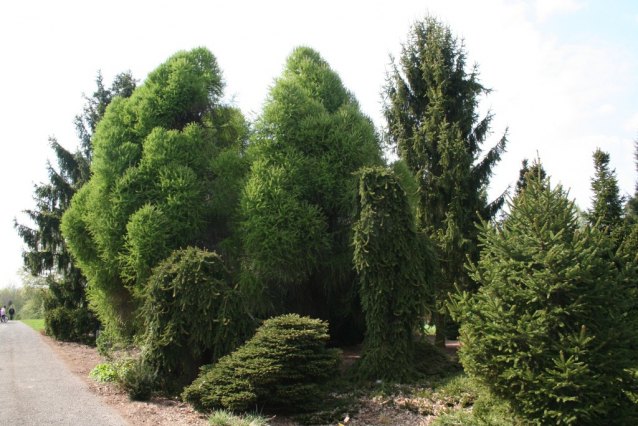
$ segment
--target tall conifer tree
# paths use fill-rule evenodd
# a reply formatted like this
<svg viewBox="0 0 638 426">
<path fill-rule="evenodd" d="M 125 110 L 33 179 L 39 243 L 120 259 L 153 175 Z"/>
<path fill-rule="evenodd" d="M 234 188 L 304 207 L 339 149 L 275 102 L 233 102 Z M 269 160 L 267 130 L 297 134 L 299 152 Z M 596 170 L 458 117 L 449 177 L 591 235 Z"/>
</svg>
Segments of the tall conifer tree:
<svg viewBox="0 0 638 426">
<path fill-rule="evenodd" d="M 615 170 L 610 170 L 609 167 L 610 158 L 609 154 L 597 148 L 593 155 L 595 171 L 595 176 L 591 181 L 591 187 L 594 194 L 592 198 L 592 206 L 587 215 L 588 220 L 592 226 L 597 226 L 602 230 L 608 229 L 610 233 L 617 231 L 622 224 L 623 220 L 623 211 L 624 197 L 621 197 Z"/>
<path fill-rule="evenodd" d="M 490 112 L 480 120 L 477 112 L 479 95 L 490 92 L 478 80 L 477 66 L 467 71 L 465 47 L 453 35 L 449 28 L 430 16 L 412 26 L 407 43 L 403 45 L 398 65 L 394 60 L 384 91 L 384 110 L 389 138 L 416 177 L 418 185 L 417 220 L 418 226 L 432 236 L 438 247 L 442 276 L 437 286 L 439 296 L 443 297 L 455 282 L 465 289 L 472 286 L 463 265 L 468 254 L 473 260 L 477 258 L 475 222 L 478 218 L 477 213 L 486 220 L 492 218 L 503 204 L 504 195 L 489 203 L 486 198 L 486 191 L 493 168 L 505 150 L 506 138 L 505 134 L 484 156 L 481 148 L 488 135 L 493 116 Z M 445 319 L 437 316 L 437 344 L 444 344 Z"/>
<path fill-rule="evenodd" d="M 245 134 L 245 123 L 240 111 L 220 103 L 224 85 L 220 69 L 213 54 L 205 48 L 178 52 L 149 74 L 143 85 L 137 87 L 129 98 L 118 97 L 108 106 L 91 140 L 94 149 L 90 181 L 77 192 L 62 219 L 62 229 L 72 252 L 88 279 L 89 296 L 102 321 L 114 332 L 133 335 L 137 330 L 134 312 L 140 305 L 147 282 L 153 268 L 170 255 L 173 250 L 191 245 L 207 249 L 217 249 L 219 243 L 228 236 L 227 219 L 234 211 L 233 193 L 241 179 L 243 160 L 240 156 Z M 239 177 L 228 181 L 228 175 L 236 172 Z"/>
<path fill-rule="evenodd" d="M 104 86 L 102 76 L 99 71 L 96 80 L 97 89 L 91 97 L 84 95 L 86 102 L 83 113 L 75 117 L 76 130 L 80 141 L 80 148 L 73 153 L 67 150 L 52 137 L 49 141 L 57 159 L 57 168 L 48 162 L 49 182 L 35 185 L 34 196 L 36 208 L 24 211 L 34 223 L 34 228 L 15 222 L 15 226 L 19 235 L 23 238 L 28 248 L 23 254 L 25 268 L 34 276 L 55 273 L 47 277 L 51 296 L 47 299 L 45 308 L 47 312 L 60 308 L 71 310 L 86 310 L 87 306 L 85 293 L 86 279 L 75 263 L 67 248 L 60 226 L 61 217 L 68 207 L 74 194 L 89 180 L 92 149 L 91 138 L 95 127 L 102 117 L 107 106 L 115 96 L 129 97 L 135 87 L 136 82 L 129 72 L 117 74 L 110 90 Z M 52 316 L 46 315 L 47 329 L 56 335 L 57 331 L 51 321 Z M 84 332 L 94 331 L 95 320 L 85 321 L 87 328 Z M 90 318 L 91 314 L 87 312 L 78 317 Z"/>
<path fill-rule="evenodd" d="M 246 270 L 256 282 L 262 283 L 271 295 L 278 313 L 292 312 L 330 321 L 331 337 L 347 340 L 354 337 L 346 334 L 356 329 L 351 307 L 358 307 L 356 279 L 352 266 L 351 227 L 352 193 L 355 187 L 354 172 L 363 166 L 382 164 L 379 139 L 369 118 L 362 113 L 355 98 L 344 86 L 339 76 L 316 51 L 306 47 L 295 48 L 287 60 L 283 74 L 274 84 L 257 123 L 248 153 L 253 162 L 242 197 L 242 235 L 246 256 Z"/>
</svg>

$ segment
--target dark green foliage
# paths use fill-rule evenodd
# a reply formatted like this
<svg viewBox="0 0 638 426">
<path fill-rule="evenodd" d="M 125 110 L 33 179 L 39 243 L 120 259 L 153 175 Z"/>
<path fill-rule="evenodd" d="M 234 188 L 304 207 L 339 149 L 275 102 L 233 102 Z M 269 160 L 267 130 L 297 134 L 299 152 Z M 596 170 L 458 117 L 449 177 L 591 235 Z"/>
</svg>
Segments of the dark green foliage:
<svg viewBox="0 0 638 426">
<path fill-rule="evenodd" d="M 253 162 L 241 199 L 242 223 L 242 240 L 246 254 L 245 271 L 252 276 L 247 280 L 264 286 L 276 307 L 267 314 L 293 312 L 329 320 L 333 339 L 346 340 L 353 338 L 348 334 L 360 324 L 356 320 L 356 277 L 352 269 L 351 226 L 351 191 L 355 186 L 354 172 L 362 167 L 382 163 L 379 139 L 369 118 L 362 114 L 353 95 L 346 90 L 337 74 L 316 51 L 305 47 L 295 49 L 288 59 L 281 78 L 277 79 L 264 106 L 263 113 L 258 119 L 248 153 Z"/>
<path fill-rule="evenodd" d="M 101 74 L 96 79 L 97 88 L 92 97 L 84 96 L 86 103 L 83 113 L 75 118 L 76 128 L 80 142 L 80 148 L 73 154 L 60 145 L 55 138 L 50 138 L 49 142 L 57 157 L 57 169 L 48 163 L 49 183 L 36 185 L 33 198 L 36 202 L 36 209 L 24 211 L 35 224 L 35 229 L 15 223 L 16 229 L 29 249 L 23 253 L 25 267 L 32 275 L 46 275 L 50 291 L 45 304 L 46 312 L 64 308 L 45 316 L 45 320 L 49 319 L 56 322 L 46 325 L 52 336 L 59 336 L 63 340 L 73 340 L 71 336 L 85 336 L 96 331 L 99 323 L 93 312 L 89 310 L 85 292 L 86 288 L 86 278 L 77 266 L 68 249 L 62 234 L 60 223 L 63 214 L 69 206 L 73 195 L 89 180 L 92 152 L 91 137 L 106 108 L 115 96 L 129 97 L 135 87 L 135 81 L 129 72 L 117 75 L 110 90 L 104 87 Z M 59 321 L 66 316 L 61 312 L 75 312 L 71 317 L 78 319 L 72 324 L 63 324 Z M 67 333 L 67 329 L 73 332 Z"/>
<path fill-rule="evenodd" d="M 254 328 L 240 293 L 228 284 L 230 276 L 220 256 L 213 252 L 208 252 L 193 248 L 176 251 L 156 268 L 144 292 L 144 303 L 141 309 L 145 327 L 143 359 L 151 366 L 162 373 L 162 381 L 168 384 L 177 379 L 185 379 L 191 381 L 196 377 L 199 366 L 213 362 L 232 351 L 251 333 Z"/>
<path fill-rule="evenodd" d="M 615 170 L 610 170 L 609 167 L 610 158 L 609 154 L 597 148 L 593 155 L 595 170 L 595 176 L 591 182 L 591 187 L 594 194 L 592 198 L 592 208 L 588 211 L 587 216 L 590 224 L 613 235 L 621 227 L 623 219 L 623 211 L 624 197 L 621 197 L 617 179 L 615 175 Z"/>
<path fill-rule="evenodd" d="M 117 377 L 118 382 L 129 395 L 129 399 L 135 401 L 146 401 L 150 399 L 155 388 L 158 374 L 155 370 L 141 359 L 137 359 L 121 370 Z"/>
<path fill-rule="evenodd" d="M 144 289 L 154 267 L 174 250 L 191 245 L 216 250 L 229 235 L 229 223 L 238 202 L 238 186 L 226 184 L 228 179 L 217 180 L 219 173 L 229 174 L 240 181 L 246 167 L 241 156 L 246 130 L 243 118 L 237 109 L 220 104 L 223 85 L 220 71 L 214 56 L 204 47 L 185 52 L 178 52 L 149 74 L 143 85 L 135 89 L 130 98 L 117 97 L 108 107 L 103 118 L 97 126 L 92 141 L 94 148 L 91 180 L 74 196 L 72 204 L 63 217 L 63 230 L 69 246 L 89 281 L 89 295 L 96 310 L 107 327 L 124 335 L 134 334 L 141 326 L 135 322 L 134 310 L 140 306 Z"/>
<path fill-rule="evenodd" d="M 500 224 L 484 223 L 481 236 L 483 247 L 480 261 L 471 267 L 471 276 L 483 287 L 474 297 L 465 292 L 455 297 L 451 309 L 461 323 L 462 344 L 459 356 L 467 372 L 481 379 L 496 395 L 509 401 L 520 414 L 534 424 L 581 425 L 632 425 L 638 422 L 636 407 L 626 392 L 637 384 L 629 369 L 636 368 L 638 337 L 636 333 L 636 264 L 615 256 L 614 244 L 604 232 L 592 227 L 579 228 L 576 209 L 560 186 L 552 188 L 549 182 L 534 178 L 527 181 L 527 188 L 510 203 L 510 212 Z"/>
<path fill-rule="evenodd" d="M 417 233 L 414 224 L 414 219 L 406 193 L 399 184 L 394 173 L 383 167 L 362 168 L 358 173 L 359 187 L 356 203 L 357 208 L 356 221 L 353 226 L 354 234 L 354 264 L 359 276 L 361 301 L 366 318 L 366 330 L 362 358 L 357 372 L 360 376 L 369 380 L 381 379 L 404 382 L 414 379 L 415 371 L 414 334 L 423 323 L 433 305 L 432 288 L 433 275 L 437 269 L 434 255 L 426 237 Z"/>
<path fill-rule="evenodd" d="M 341 352 L 337 349 L 326 349 L 325 345 L 329 337 L 327 333 L 327 324 L 321 321 L 290 314 L 268 319 L 257 331 L 254 337 L 236 351 L 222 358 L 214 367 L 203 369 L 198 379 L 185 389 L 182 398 L 198 410 L 209 410 L 225 408 L 235 411 L 243 411 L 256 408 L 271 411 L 276 410 L 292 412 L 308 411 L 316 407 L 324 397 L 324 383 L 337 376 Z"/>
<path fill-rule="evenodd" d="M 99 327 L 99 323 L 95 317 L 89 310 L 81 308 L 72 309 L 62 306 L 57 307 L 45 310 L 45 330 L 46 334 L 58 340 L 63 341 L 86 342 L 90 341 Z"/>
<path fill-rule="evenodd" d="M 492 172 L 505 149 L 506 139 L 505 135 L 486 153 L 482 153 L 482 146 L 490 132 L 491 112 L 480 120 L 477 114 L 479 95 L 490 92 L 479 83 L 477 67 L 467 71 L 465 47 L 453 35 L 450 29 L 431 16 L 413 25 L 401 52 L 398 63 L 393 62 L 384 90 L 383 110 L 387 121 L 388 137 L 415 177 L 418 187 L 417 228 L 429 234 L 438 249 L 441 273 L 436 285 L 438 298 L 444 298 L 455 282 L 463 288 L 472 288 L 474 284 L 468 278 L 464 265 L 467 254 L 473 259 L 478 258 L 476 227 L 477 214 L 486 219 L 493 218 L 505 199 L 503 195 L 489 204 L 486 199 L 486 192 Z M 445 324 L 443 317 L 435 314 L 437 329 L 437 344 L 443 344 Z"/>
</svg>

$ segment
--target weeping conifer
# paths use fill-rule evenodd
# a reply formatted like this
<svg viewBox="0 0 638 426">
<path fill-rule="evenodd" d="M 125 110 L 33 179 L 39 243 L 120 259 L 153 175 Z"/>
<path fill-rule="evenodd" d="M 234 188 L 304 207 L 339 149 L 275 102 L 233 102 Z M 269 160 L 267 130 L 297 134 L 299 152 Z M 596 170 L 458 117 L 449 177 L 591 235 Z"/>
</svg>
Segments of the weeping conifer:
<svg viewBox="0 0 638 426">
<path fill-rule="evenodd" d="M 359 276 L 361 301 L 366 319 L 366 331 L 361 362 L 357 369 L 359 376 L 369 380 L 381 379 L 402 382 L 412 380 L 416 374 L 414 336 L 433 307 L 433 279 L 437 269 L 433 252 L 426 237 L 416 232 L 413 215 L 406 193 L 400 185 L 393 172 L 383 167 L 363 168 L 357 174 L 359 178 L 354 228 L 354 264 Z"/>
</svg>

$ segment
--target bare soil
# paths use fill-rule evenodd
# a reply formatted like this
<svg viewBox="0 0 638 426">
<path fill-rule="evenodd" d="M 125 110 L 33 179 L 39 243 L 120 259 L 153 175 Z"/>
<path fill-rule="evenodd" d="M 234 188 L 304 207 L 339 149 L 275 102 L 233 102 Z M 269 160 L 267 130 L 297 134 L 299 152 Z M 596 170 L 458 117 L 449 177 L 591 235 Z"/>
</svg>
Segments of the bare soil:
<svg viewBox="0 0 638 426">
<path fill-rule="evenodd" d="M 208 425 L 207 416 L 197 412 L 182 402 L 160 397 L 153 397 L 149 402 L 130 401 L 128 395 L 113 383 L 98 383 L 89 378 L 89 373 L 97 365 L 107 361 L 94 348 L 77 343 L 59 342 L 43 335 L 42 338 L 71 371 L 83 380 L 94 394 L 99 395 L 105 404 L 117 411 L 131 426 L 154 425 L 166 426 L 185 425 Z M 373 426 L 382 425 L 405 426 L 425 426 L 431 424 L 438 414 L 452 406 L 449 402 L 398 394 L 388 397 L 362 397 L 359 401 L 361 408 L 358 413 L 350 413 L 340 421 L 345 426 Z M 268 422 L 274 426 L 297 426 L 298 424 L 286 418 L 274 417 Z M 359 357 L 355 348 L 344 351 L 344 360 L 346 364 L 354 362 Z M 458 342 L 449 342 L 446 351 L 451 357 L 455 356 Z"/>
</svg>

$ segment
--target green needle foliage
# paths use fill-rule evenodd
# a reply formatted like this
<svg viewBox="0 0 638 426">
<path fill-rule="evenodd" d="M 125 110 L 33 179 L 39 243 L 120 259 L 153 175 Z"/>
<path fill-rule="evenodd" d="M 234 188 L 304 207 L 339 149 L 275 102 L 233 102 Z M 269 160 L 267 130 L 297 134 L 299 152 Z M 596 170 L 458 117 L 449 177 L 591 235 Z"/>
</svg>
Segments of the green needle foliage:
<svg viewBox="0 0 638 426">
<path fill-rule="evenodd" d="M 191 381 L 196 377 L 199 366 L 211 363 L 235 349 L 255 329 L 245 309 L 245 304 L 239 291 L 229 286 L 230 274 L 219 255 L 213 252 L 207 252 L 190 247 L 184 250 L 178 250 L 156 267 L 144 292 L 144 303 L 141 309 L 146 332 L 144 338 L 144 361 L 162 374 L 160 385 L 174 384 L 174 380 L 185 379 Z"/>
<path fill-rule="evenodd" d="M 361 300 L 366 319 L 366 330 L 362 358 L 357 372 L 360 377 L 370 380 L 381 379 L 402 382 L 413 380 L 415 376 L 415 359 L 414 334 L 423 323 L 433 304 L 433 276 L 436 272 L 436 263 L 432 249 L 426 237 L 416 232 L 412 210 L 406 194 L 393 172 L 383 167 L 365 168 L 358 172 L 359 188 L 356 204 L 358 208 L 357 220 L 354 225 L 354 264 L 359 275 Z"/>
<path fill-rule="evenodd" d="M 293 314 L 289 314 L 269 319 L 258 329 L 254 337 L 236 351 L 224 357 L 213 367 L 203 368 L 199 378 L 186 388 L 182 396 L 184 400 L 196 408 L 203 411 L 225 408 L 234 411 L 245 411 L 256 407 L 260 409 L 295 412 L 309 411 L 316 407 L 324 398 L 324 383 L 337 376 L 340 362 L 340 350 L 324 348 L 328 339 L 328 325 L 324 322 Z"/>
<path fill-rule="evenodd" d="M 352 329 L 358 323 L 353 320 L 352 307 L 358 305 L 356 298 L 356 275 L 352 269 L 351 226 L 351 192 L 355 184 L 354 172 L 363 166 L 382 163 L 380 143 L 371 120 L 361 112 L 354 97 L 343 85 L 340 78 L 313 49 L 301 47 L 294 50 L 287 60 L 283 74 L 272 87 L 261 116 L 257 120 L 248 153 L 253 162 L 242 196 L 242 240 L 246 255 L 245 270 L 251 282 L 263 285 L 274 305 L 276 313 L 293 312 L 329 320 L 333 330 Z M 344 339 L 348 331 L 331 332 L 333 337 Z"/>
<path fill-rule="evenodd" d="M 148 75 L 146 81 L 132 93 L 130 98 L 116 98 L 108 107 L 94 134 L 92 141 L 94 148 L 91 180 L 74 196 L 71 206 L 63 217 L 62 228 L 71 250 L 88 279 L 88 294 L 102 321 L 109 327 L 129 335 L 135 333 L 134 311 L 140 304 L 144 289 L 154 267 L 174 250 L 191 245 L 216 250 L 230 234 L 229 223 L 238 202 L 238 185 L 225 185 L 226 179 L 216 179 L 220 175 L 242 176 L 246 169 L 241 158 L 246 130 L 241 112 L 220 103 L 223 87 L 221 72 L 213 55 L 205 47 L 179 52 Z"/>
<path fill-rule="evenodd" d="M 592 208 L 588 211 L 587 216 L 591 225 L 608 232 L 612 234 L 617 233 L 623 221 L 623 211 L 624 197 L 621 197 L 615 170 L 610 170 L 609 167 L 610 158 L 609 154 L 597 148 L 593 155 L 595 171 L 595 176 L 592 180 L 591 187 L 594 194 L 592 198 Z"/>
<path fill-rule="evenodd" d="M 465 48 L 453 35 L 450 29 L 431 16 L 413 24 L 408 40 L 403 46 L 397 65 L 394 60 L 384 90 L 384 111 L 390 143 L 396 147 L 399 155 L 405 162 L 417 181 L 417 227 L 431 236 L 438 249 L 441 272 L 437 285 L 437 297 L 444 298 L 455 282 L 464 288 L 471 288 L 474 284 L 468 279 L 464 264 L 468 254 L 474 261 L 478 257 L 476 228 L 477 212 L 484 218 L 492 218 L 503 204 L 504 195 L 489 204 L 486 199 L 486 191 L 493 169 L 505 149 L 506 134 L 486 153 L 482 153 L 482 146 L 490 132 L 491 112 L 480 120 L 477 114 L 479 95 L 490 92 L 479 83 L 477 67 L 467 70 Z M 444 344 L 445 318 L 436 314 L 437 344 Z"/>
<path fill-rule="evenodd" d="M 99 323 L 93 312 L 89 309 L 86 297 L 87 280 L 71 255 L 61 231 L 61 217 L 70 205 L 72 197 L 90 179 L 90 167 L 92 155 L 92 136 L 107 107 L 115 97 L 125 98 L 130 96 L 137 83 L 129 72 L 116 75 L 110 90 L 104 86 L 102 77 L 99 72 L 96 81 L 97 88 L 91 97 L 84 96 L 86 103 L 82 113 L 75 118 L 76 129 L 80 142 L 80 148 L 75 152 L 70 152 L 57 142 L 56 138 L 50 138 L 49 142 L 57 158 L 57 168 L 51 164 L 47 165 L 49 182 L 36 185 L 33 198 L 36 202 L 35 209 L 24 211 L 36 226 L 32 228 L 16 221 L 14 226 L 28 248 L 23 254 L 25 269 L 34 276 L 46 276 L 50 295 L 45 300 L 45 314 L 47 334 L 61 340 L 79 340 L 98 329 Z"/>
<path fill-rule="evenodd" d="M 636 264 L 615 255 L 614 244 L 605 233 L 594 227 L 579 228 L 576 208 L 559 185 L 552 188 L 549 181 L 528 174 L 527 187 L 509 204 L 510 212 L 501 224 L 483 223 L 481 235 L 482 250 L 480 261 L 470 267 L 471 275 L 482 287 L 474 297 L 465 292 L 455 296 L 450 308 L 462 325 L 460 358 L 467 372 L 485 382 L 495 394 L 508 400 L 520 414 L 534 424 L 579 425 L 632 425 L 638 422 L 636 406 L 627 395 L 636 385 L 632 371 L 637 365 L 638 336 L 636 332 Z"/>
</svg>

